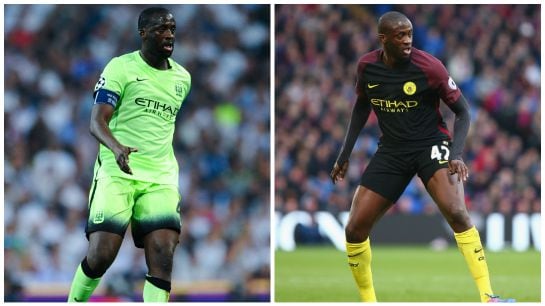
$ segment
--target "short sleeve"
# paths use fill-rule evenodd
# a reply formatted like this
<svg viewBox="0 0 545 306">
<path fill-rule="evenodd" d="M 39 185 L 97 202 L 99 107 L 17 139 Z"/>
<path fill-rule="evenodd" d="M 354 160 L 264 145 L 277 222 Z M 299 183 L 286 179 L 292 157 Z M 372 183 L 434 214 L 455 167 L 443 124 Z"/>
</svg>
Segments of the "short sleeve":
<svg viewBox="0 0 545 306">
<path fill-rule="evenodd" d="M 187 73 L 187 81 L 185 82 L 186 86 L 186 96 L 183 98 L 185 99 L 189 93 L 191 89 L 192 84 L 192 80 L 191 75 L 189 72 L 185 72 Z"/>
<path fill-rule="evenodd" d="M 119 96 L 122 96 L 126 81 L 126 76 L 121 58 L 114 58 L 107 64 L 98 81 L 95 86 L 94 91 L 94 96 L 99 90 L 103 89 L 116 94 Z"/>
<path fill-rule="evenodd" d="M 442 63 L 437 59 L 436 69 L 433 70 L 435 75 L 434 78 L 440 98 L 447 104 L 451 104 L 457 101 L 461 94 L 460 90 Z"/>
</svg>

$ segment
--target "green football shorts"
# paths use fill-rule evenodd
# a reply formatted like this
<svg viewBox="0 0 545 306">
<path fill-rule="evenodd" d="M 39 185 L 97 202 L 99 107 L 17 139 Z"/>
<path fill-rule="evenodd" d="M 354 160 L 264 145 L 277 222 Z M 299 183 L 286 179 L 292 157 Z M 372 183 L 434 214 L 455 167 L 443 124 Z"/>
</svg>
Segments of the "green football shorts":
<svg viewBox="0 0 545 306">
<path fill-rule="evenodd" d="M 154 230 L 163 229 L 171 229 L 180 232 L 181 227 L 180 202 L 181 198 L 176 185 L 159 184 L 116 177 L 106 177 L 93 181 L 89 197 L 89 215 L 86 230 L 87 239 L 90 233 L 97 231 L 103 231 L 118 234 L 123 237 L 130 222 L 134 242 L 137 248 L 143 248 L 143 237 Z"/>
</svg>

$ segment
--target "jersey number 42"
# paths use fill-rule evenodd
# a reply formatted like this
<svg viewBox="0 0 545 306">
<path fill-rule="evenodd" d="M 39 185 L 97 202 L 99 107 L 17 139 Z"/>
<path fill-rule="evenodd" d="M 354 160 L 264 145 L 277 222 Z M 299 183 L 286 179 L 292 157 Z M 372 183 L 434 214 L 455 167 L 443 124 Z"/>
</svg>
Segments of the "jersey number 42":
<svg viewBox="0 0 545 306">
<path fill-rule="evenodd" d="M 443 163 L 448 161 L 449 156 L 450 152 L 448 147 L 444 145 L 434 145 L 431 150 L 431 155 L 430 157 L 432 160 L 435 159 L 439 161 L 439 163 Z"/>
</svg>

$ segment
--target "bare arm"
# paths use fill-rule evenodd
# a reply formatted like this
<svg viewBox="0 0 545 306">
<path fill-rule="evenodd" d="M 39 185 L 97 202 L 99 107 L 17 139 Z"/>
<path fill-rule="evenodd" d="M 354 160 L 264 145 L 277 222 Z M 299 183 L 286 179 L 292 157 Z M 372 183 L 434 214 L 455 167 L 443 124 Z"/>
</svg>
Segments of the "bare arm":
<svg viewBox="0 0 545 306">
<path fill-rule="evenodd" d="M 114 107 L 108 104 L 95 104 L 92 109 L 90 124 L 90 133 L 102 144 L 108 148 L 114 153 L 116 161 L 120 169 L 127 174 L 132 174 L 132 171 L 128 165 L 129 159 L 129 154 L 133 152 L 137 152 L 137 149 L 125 146 L 119 143 L 117 139 L 113 135 L 108 125 L 114 112 Z"/>
</svg>

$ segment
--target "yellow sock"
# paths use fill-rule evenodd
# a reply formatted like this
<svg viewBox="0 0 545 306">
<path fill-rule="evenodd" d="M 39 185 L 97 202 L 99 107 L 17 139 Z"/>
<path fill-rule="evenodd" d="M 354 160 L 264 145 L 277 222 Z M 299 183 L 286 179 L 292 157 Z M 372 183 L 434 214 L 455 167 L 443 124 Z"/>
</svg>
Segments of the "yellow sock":
<svg viewBox="0 0 545 306">
<path fill-rule="evenodd" d="M 479 234 L 474 226 L 465 232 L 458 233 L 454 233 L 455 238 L 459 249 L 463 255 L 469 268 L 471 275 L 475 281 L 480 294 L 481 302 L 487 302 L 489 298 L 486 294 L 492 295 L 493 293 L 491 287 L 488 269 L 484 253 Z"/>
<path fill-rule="evenodd" d="M 352 243 L 346 242 L 346 247 L 348 259 L 348 262 L 354 278 L 359 290 L 360 296 L 363 302 L 377 302 L 376 298 L 373 283 L 371 268 L 371 264 L 372 254 L 370 246 L 370 238 L 360 243 Z"/>
</svg>

